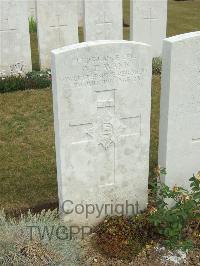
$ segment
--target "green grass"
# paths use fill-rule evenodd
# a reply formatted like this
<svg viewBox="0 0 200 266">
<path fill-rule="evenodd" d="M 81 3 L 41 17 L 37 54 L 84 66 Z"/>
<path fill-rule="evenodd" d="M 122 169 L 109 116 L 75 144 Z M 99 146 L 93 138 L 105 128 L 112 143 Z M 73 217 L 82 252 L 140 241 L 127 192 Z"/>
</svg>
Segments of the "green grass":
<svg viewBox="0 0 200 266">
<path fill-rule="evenodd" d="M 200 31 L 200 0 L 177 1 L 172 0 L 169 1 L 168 10 L 168 19 L 167 36 L 171 36 L 188 32 L 196 31 Z"/>
<path fill-rule="evenodd" d="M 23 208 L 33 208 L 39 205 L 44 206 L 57 202 L 57 191 L 56 170 L 54 141 L 53 124 L 52 99 L 50 88 L 45 90 L 16 92 L 12 93 L 0 94 L 0 158 L 0 208 L 4 208 L 8 210 Z M 168 36 L 196 30 L 200 29 L 200 0 L 179 2 L 169 1 L 168 30 Z M 153 169 L 157 163 L 158 135 L 159 109 L 160 85 L 160 76 L 154 76 L 152 83 L 152 105 L 151 128 L 150 169 L 150 177 L 153 173 Z M 39 69 L 39 65 L 37 43 L 37 37 L 35 33 L 31 33 L 31 41 L 33 64 L 34 69 Z M 125 23 L 129 22 L 127 3 L 125 3 Z M 128 38 L 128 27 L 125 30 L 125 37 Z M 80 39 L 83 40 L 82 28 L 80 31 Z"/>
<path fill-rule="evenodd" d="M 10 209 L 11 208 L 22 208 L 33 207 L 42 203 L 55 202 L 57 199 L 56 172 L 55 155 L 53 126 L 52 103 L 51 90 L 47 90 L 33 91 L 35 90 L 21 92 L 2 94 L 0 96 L 0 115 L 1 119 L 0 126 L 0 208 Z"/>
</svg>

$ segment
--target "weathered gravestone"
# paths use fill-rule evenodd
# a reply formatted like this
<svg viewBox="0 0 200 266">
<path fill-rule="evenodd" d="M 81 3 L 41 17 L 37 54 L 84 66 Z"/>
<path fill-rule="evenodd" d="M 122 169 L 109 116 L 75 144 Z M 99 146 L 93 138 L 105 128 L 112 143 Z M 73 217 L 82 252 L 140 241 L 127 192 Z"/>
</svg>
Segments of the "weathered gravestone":
<svg viewBox="0 0 200 266">
<path fill-rule="evenodd" d="M 162 52 L 162 43 L 164 38 L 166 38 L 167 16 L 167 0 L 131 0 L 131 17 L 130 30 L 131 40 L 138 41 L 150 44 L 152 47 L 152 51 L 153 57 L 157 57 L 161 56 Z"/>
<path fill-rule="evenodd" d="M 38 35 L 38 39 L 40 59 L 40 64 L 42 69 L 50 68 L 51 64 L 51 50 L 62 47 L 66 45 L 72 44 L 78 42 L 78 31 L 77 8 L 77 1 L 71 0 L 60 0 L 56 1 L 46 0 L 37 1 L 37 15 Z"/>
<path fill-rule="evenodd" d="M 102 40 L 123 40 L 123 32 L 122 9 L 122 0 L 84 0 L 84 33 L 85 41 Z"/>
<path fill-rule="evenodd" d="M 150 115 L 151 91 L 151 60 L 150 47 L 144 44 L 124 41 L 98 41 L 74 45 L 53 51 L 52 67 L 53 83 L 55 129 L 56 135 L 57 163 L 60 206 L 67 200 L 73 201 L 73 206 L 68 203 L 65 207 L 70 209 L 77 204 L 97 204 L 99 208 L 104 204 L 125 204 L 126 199 L 131 204 L 138 202 L 140 209 L 146 208 L 147 198 L 149 155 Z M 87 222 L 84 213 L 78 215 L 74 212 L 65 216 L 65 220 L 71 220 L 77 223 L 97 223 L 96 212 Z"/>
<path fill-rule="evenodd" d="M 194 32 L 168 38 L 164 40 L 163 63 L 161 101 L 160 126 L 159 163 L 163 167 L 165 167 L 167 172 L 165 179 L 166 184 L 171 187 L 175 185 L 189 188 L 189 178 L 200 169 L 200 32 Z"/>
<path fill-rule="evenodd" d="M 30 71 L 32 67 L 31 60 L 30 39 L 29 35 L 28 20 L 28 11 L 27 2 L 25 1 L 10 0 L 10 1 L 5 0 L 0 2 L 0 48 L 1 52 L 0 59 L 0 72 L 4 72 L 8 75 L 14 71 L 14 65 L 17 65 L 19 69 L 15 69 L 15 74 L 18 70 L 22 70 L 25 72 Z"/>
</svg>

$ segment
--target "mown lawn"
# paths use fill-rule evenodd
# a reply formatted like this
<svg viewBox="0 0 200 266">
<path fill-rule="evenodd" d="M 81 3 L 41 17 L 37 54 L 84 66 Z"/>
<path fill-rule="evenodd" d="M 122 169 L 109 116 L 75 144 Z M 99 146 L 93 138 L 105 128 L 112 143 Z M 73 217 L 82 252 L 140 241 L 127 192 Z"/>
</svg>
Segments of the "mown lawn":
<svg viewBox="0 0 200 266">
<path fill-rule="evenodd" d="M 0 96 L 0 115 L 1 119 L 0 126 L 0 208 L 21 208 L 32 207 L 39 204 L 46 204 L 49 202 L 55 202 L 57 199 L 56 172 L 53 125 L 52 104 L 51 89 L 37 90 L 2 94 Z"/>
<path fill-rule="evenodd" d="M 52 105 L 52 97 L 50 88 L 43 90 L 39 90 L 0 94 L 0 191 L 0 208 L 4 208 L 9 211 L 13 209 L 33 208 L 39 206 L 48 206 L 57 204 L 57 193 L 56 170 Z M 169 4 L 168 23 L 168 36 L 196 30 L 200 30 L 200 0 L 177 2 L 170 0 Z M 159 109 L 160 85 L 160 77 L 154 75 L 152 85 L 152 106 L 151 129 L 150 175 L 152 176 L 153 169 L 157 163 L 158 133 Z M 32 34 L 31 39 L 33 63 L 33 68 L 39 70 L 37 42 L 36 34 Z M 125 18 L 124 22 L 129 25 L 129 18 L 127 1 L 124 5 Z M 128 28 L 124 28 L 124 37 L 128 39 Z M 82 29 L 80 29 L 80 37 L 82 41 Z"/>
</svg>

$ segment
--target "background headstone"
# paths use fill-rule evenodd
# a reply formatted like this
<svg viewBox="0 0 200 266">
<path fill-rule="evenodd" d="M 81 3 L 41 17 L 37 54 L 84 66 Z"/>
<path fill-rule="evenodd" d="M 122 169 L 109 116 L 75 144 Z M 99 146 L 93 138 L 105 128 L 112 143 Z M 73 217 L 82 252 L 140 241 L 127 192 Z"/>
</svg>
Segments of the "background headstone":
<svg viewBox="0 0 200 266">
<path fill-rule="evenodd" d="M 60 205 L 67 200 L 71 200 L 74 204 L 97 204 L 99 208 L 104 204 L 125 204 L 126 199 L 131 204 L 138 202 L 140 209 L 145 209 L 147 202 L 148 188 L 150 122 L 151 88 L 151 53 L 148 45 L 133 42 L 121 41 L 99 41 L 74 45 L 53 51 L 52 67 L 54 104 L 54 115 L 56 139 L 58 181 Z M 85 213 L 79 215 L 74 213 L 70 215 L 66 215 L 65 219 L 78 223 L 87 223 Z M 96 212 L 88 223 L 97 223 Z"/>
<path fill-rule="evenodd" d="M 71 0 L 59 0 L 55 1 L 47 0 L 43 0 L 41 1 L 37 1 L 37 16 L 38 36 L 38 40 L 40 59 L 40 65 L 42 69 L 50 68 L 51 64 L 51 50 L 65 46 L 71 44 L 78 42 L 78 30 L 77 7 L 77 1 Z"/>
<path fill-rule="evenodd" d="M 175 185 L 189 188 L 189 178 L 198 171 L 200 170 L 200 32 L 193 32 L 168 38 L 164 41 L 163 64 L 161 102 L 160 125 L 159 161 L 159 165 L 166 168 L 167 174 L 165 180 L 166 184 L 171 187 Z"/>
<path fill-rule="evenodd" d="M 123 39 L 123 30 L 122 7 L 122 0 L 84 0 L 84 35 L 85 41 L 100 40 L 119 40 Z"/>
<path fill-rule="evenodd" d="M 164 38 L 166 38 L 167 18 L 167 0 L 131 0 L 131 15 L 130 32 L 130 36 L 131 40 L 147 43 L 152 46 L 152 51 L 153 57 L 157 57 L 161 56 L 162 52 L 162 43 Z"/>
<path fill-rule="evenodd" d="M 11 74 L 11 70 L 14 73 L 23 71 L 24 72 L 30 71 L 32 69 L 31 58 L 30 41 L 28 21 L 28 9 L 26 1 L 9 0 L 5 0 L 0 2 L 0 49 L 1 53 L 0 58 L 0 72 L 4 72 L 4 70 L 7 75 Z"/>
</svg>

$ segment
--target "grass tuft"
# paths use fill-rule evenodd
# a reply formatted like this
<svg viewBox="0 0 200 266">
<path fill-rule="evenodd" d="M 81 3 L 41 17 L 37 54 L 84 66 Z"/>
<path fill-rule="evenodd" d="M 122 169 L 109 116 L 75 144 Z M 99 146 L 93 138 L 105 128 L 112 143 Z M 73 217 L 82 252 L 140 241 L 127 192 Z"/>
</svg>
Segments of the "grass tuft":
<svg viewBox="0 0 200 266">
<path fill-rule="evenodd" d="M 37 31 L 37 23 L 34 17 L 32 16 L 30 17 L 29 18 L 29 32 L 32 33 L 36 33 Z"/>
</svg>

